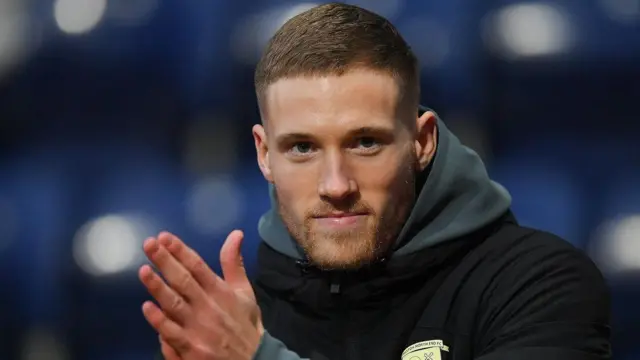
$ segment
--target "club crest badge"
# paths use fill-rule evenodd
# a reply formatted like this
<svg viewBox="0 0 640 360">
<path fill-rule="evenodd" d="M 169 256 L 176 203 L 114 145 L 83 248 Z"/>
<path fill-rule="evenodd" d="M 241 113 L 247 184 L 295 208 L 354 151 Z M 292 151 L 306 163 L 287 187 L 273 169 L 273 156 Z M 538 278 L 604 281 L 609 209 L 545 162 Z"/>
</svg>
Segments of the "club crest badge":
<svg viewBox="0 0 640 360">
<path fill-rule="evenodd" d="M 444 360 L 443 353 L 449 353 L 449 347 L 444 344 L 442 340 L 431 340 L 429 341 L 424 341 L 416 343 L 406 348 L 403 352 L 401 356 L 401 360 Z"/>
</svg>

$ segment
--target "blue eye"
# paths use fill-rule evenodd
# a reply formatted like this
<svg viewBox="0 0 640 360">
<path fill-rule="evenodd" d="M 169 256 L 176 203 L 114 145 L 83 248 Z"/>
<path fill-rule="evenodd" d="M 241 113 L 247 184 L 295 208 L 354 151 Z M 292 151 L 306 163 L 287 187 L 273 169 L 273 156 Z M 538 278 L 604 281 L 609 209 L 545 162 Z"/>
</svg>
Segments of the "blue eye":
<svg viewBox="0 0 640 360">
<path fill-rule="evenodd" d="M 358 140 L 358 144 L 360 147 L 368 149 L 373 148 L 380 145 L 378 141 L 372 137 L 363 137 Z"/>
<path fill-rule="evenodd" d="M 364 155 L 371 155 L 376 154 L 383 148 L 383 143 L 377 139 L 373 137 L 362 137 L 358 138 L 355 144 L 354 150 Z"/>
<path fill-rule="evenodd" d="M 290 151 L 299 154 L 306 154 L 311 152 L 313 148 L 312 144 L 309 142 L 301 142 L 297 143 L 292 146 Z"/>
</svg>

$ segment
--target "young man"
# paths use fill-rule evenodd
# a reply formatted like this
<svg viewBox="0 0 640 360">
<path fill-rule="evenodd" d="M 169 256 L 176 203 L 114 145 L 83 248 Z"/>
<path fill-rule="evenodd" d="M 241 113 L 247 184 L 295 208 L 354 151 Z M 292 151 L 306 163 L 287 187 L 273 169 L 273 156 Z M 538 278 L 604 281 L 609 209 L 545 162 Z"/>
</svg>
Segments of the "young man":
<svg viewBox="0 0 640 360">
<path fill-rule="evenodd" d="M 419 110 L 419 80 L 417 59 L 393 26 L 386 20 L 359 7 L 329 3 L 309 10 L 288 21 L 273 37 L 256 69 L 255 83 L 263 123 L 253 128 L 258 164 L 267 181 L 271 183 L 273 209 L 260 220 L 259 229 L 263 240 L 258 257 L 259 275 L 252 285 L 243 270 L 239 252 L 242 232 L 231 232 L 220 254 L 224 280 L 213 273 L 193 251 L 174 235 L 164 233 L 145 242 L 145 252 L 166 278 L 166 283 L 146 265 L 140 271 L 140 277 L 160 306 L 148 302 L 143 305 L 144 316 L 159 333 L 163 355 L 168 359 L 268 359 L 272 360 L 319 359 L 485 360 L 530 359 L 596 360 L 610 358 L 608 293 L 601 275 L 587 257 L 554 235 L 519 226 L 511 213 L 509 193 L 489 179 L 480 158 L 458 141 L 430 109 Z"/>
</svg>

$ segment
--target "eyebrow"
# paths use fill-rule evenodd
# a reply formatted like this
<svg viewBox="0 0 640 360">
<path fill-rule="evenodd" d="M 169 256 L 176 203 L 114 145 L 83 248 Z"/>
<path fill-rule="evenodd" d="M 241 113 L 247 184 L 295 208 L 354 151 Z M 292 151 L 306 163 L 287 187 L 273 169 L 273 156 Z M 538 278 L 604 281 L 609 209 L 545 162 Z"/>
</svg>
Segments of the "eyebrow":
<svg viewBox="0 0 640 360">
<path fill-rule="evenodd" d="M 366 126 L 357 128 L 348 131 L 345 137 L 348 138 L 360 136 L 371 136 L 390 137 L 394 131 L 392 127 L 376 126 Z M 317 137 L 313 133 L 297 132 L 293 132 L 291 133 L 287 133 L 281 134 L 276 137 L 276 144 L 280 145 L 292 143 L 298 141 L 309 141 L 314 139 Z"/>
</svg>

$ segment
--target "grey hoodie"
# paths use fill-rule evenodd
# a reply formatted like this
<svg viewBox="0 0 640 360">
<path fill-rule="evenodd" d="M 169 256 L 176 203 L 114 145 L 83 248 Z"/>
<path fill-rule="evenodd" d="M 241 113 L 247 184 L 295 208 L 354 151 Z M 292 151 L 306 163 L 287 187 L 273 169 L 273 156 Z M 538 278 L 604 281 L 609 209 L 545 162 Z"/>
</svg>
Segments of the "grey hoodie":
<svg viewBox="0 0 640 360">
<path fill-rule="evenodd" d="M 475 231 L 499 218 L 511 207 L 511 197 L 504 187 L 489 178 L 483 163 L 474 151 L 461 144 L 457 137 L 447 129 L 443 121 L 437 118 L 438 144 L 435 158 L 429 169 L 420 177 L 419 194 L 412 210 L 396 241 L 393 256 L 400 256 L 412 253 L 437 244 L 455 239 Z M 289 233 L 278 214 L 274 188 L 270 185 L 270 191 L 272 208 L 261 218 L 258 226 L 261 238 L 276 251 L 296 259 L 304 259 L 303 253 Z M 293 360 L 300 359 L 296 354 L 288 350 L 282 343 L 265 332 L 260 347 L 253 360 Z M 421 107 L 422 112 L 430 110 Z"/>
</svg>

